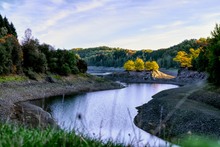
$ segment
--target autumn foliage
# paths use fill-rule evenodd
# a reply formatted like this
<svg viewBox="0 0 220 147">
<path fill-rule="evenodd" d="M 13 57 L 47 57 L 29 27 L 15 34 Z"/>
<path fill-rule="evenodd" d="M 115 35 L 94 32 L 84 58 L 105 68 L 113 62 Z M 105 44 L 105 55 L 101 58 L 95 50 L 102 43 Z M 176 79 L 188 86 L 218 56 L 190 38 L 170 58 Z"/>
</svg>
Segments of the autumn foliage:
<svg viewBox="0 0 220 147">
<path fill-rule="evenodd" d="M 156 70 L 160 69 L 159 68 L 159 66 L 156 61 L 147 61 L 145 64 L 145 69 L 149 71 Z"/>
<path fill-rule="evenodd" d="M 125 62 L 124 66 L 123 66 L 126 71 L 139 71 L 148 70 L 146 71 L 158 70 L 159 68 L 159 66 L 156 61 L 147 61 L 145 64 L 144 61 L 142 59 L 138 58 L 134 61 L 130 60 L 129 60 L 126 62 Z"/>
<path fill-rule="evenodd" d="M 190 52 L 189 54 L 184 51 L 179 51 L 176 56 L 177 57 L 173 58 L 174 61 L 179 62 L 181 67 L 192 67 L 192 60 L 197 58 L 198 57 L 201 50 L 201 48 L 196 49 L 196 50 L 192 48 L 190 48 Z"/>
<path fill-rule="evenodd" d="M 138 71 L 143 71 L 145 69 L 144 62 L 142 59 L 138 58 L 137 58 L 134 63 L 135 65 L 135 70 Z"/>
<path fill-rule="evenodd" d="M 129 60 L 123 65 L 125 66 L 123 66 L 126 71 L 134 71 L 135 70 L 135 66 L 134 61 L 130 60 Z"/>
</svg>

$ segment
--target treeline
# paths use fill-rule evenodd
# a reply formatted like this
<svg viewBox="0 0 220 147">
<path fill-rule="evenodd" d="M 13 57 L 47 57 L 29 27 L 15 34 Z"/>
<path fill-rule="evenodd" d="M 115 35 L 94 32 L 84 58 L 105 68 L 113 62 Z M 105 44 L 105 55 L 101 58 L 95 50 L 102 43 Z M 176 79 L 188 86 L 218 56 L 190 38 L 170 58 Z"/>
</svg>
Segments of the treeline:
<svg viewBox="0 0 220 147">
<path fill-rule="evenodd" d="M 26 29 L 24 39 L 20 45 L 17 39 L 16 30 L 10 33 L 10 32 L 7 28 L 8 23 L 0 23 L 1 28 L 0 37 L 0 75 L 17 74 L 25 74 L 31 78 L 34 78 L 34 73 L 51 73 L 63 75 L 75 74 L 81 72 L 86 72 L 87 68 L 87 63 L 72 51 L 58 49 L 54 49 L 51 45 L 45 44 L 40 44 L 38 39 L 36 39 L 33 37 L 30 29 Z M 12 23 L 8 26 L 13 26 Z M 6 18 L 2 19 L 6 21 Z"/>
<path fill-rule="evenodd" d="M 217 23 L 214 29 L 211 33 L 211 37 L 206 38 L 202 38 L 198 40 L 197 39 L 197 44 L 199 44 L 201 46 L 195 50 L 194 49 L 190 49 L 190 53 L 187 53 L 184 51 L 183 50 L 179 51 L 174 59 L 174 61 L 177 61 L 182 68 L 186 68 L 194 70 L 201 72 L 208 72 L 209 74 L 209 80 L 210 82 L 215 84 L 216 85 L 220 85 L 220 25 L 218 24 Z"/>
<path fill-rule="evenodd" d="M 211 37 L 206 39 L 201 40 L 197 43 L 200 43 L 202 47 L 200 49 L 200 53 L 197 58 L 193 59 L 192 62 L 192 67 L 194 70 L 201 71 L 207 71 L 209 74 L 209 81 L 215 84 L 216 85 L 220 85 L 220 25 L 218 24 L 217 23 L 214 29 L 211 33 Z"/>
<path fill-rule="evenodd" d="M 112 48 L 104 46 L 100 47 L 92 48 L 88 48 L 84 49 L 80 48 L 73 49 L 74 52 L 78 54 L 86 61 L 88 65 L 92 66 L 96 66 L 117 67 L 123 67 L 124 63 L 129 60 L 136 60 L 136 58 L 140 58 L 144 60 L 145 62 L 148 61 L 156 61 L 159 65 L 160 67 L 165 68 L 176 68 L 180 65 L 172 59 L 176 56 L 177 52 L 182 50 L 186 52 L 187 53 L 189 53 L 191 48 L 197 49 L 197 48 L 201 47 L 201 44 L 196 39 L 192 39 L 190 40 L 186 40 L 177 45 L 171 47 L 167 49 L 152 50 L 148 49 L 138 50 L 139 51 L 134 50 L 118 48 Z"/>
<path fill-rule="evenodd" d="M 8 34 L 11 34 L 17 38 L 17 33 L 15 28 L 12 22 L 10 24 L 7 18 L 5 17 L 3 18 L 0 14 L 0 37 L 2 37 Z"/>
</svg>

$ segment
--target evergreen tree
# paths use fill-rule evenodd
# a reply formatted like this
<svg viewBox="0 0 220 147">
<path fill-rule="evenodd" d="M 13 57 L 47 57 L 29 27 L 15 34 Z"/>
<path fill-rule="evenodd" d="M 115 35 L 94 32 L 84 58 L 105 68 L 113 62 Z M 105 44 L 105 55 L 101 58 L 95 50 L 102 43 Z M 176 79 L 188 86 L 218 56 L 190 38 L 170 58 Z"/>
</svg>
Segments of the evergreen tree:
<svg viewBox="0 0 220 147">
<path fill-rule="evenodd" d="M 80 59 L 77 61 L 77 67 L 81 73 L 86 73 L 87 69 L 87 64 L 84 60 Z"/>
<path fill-rule="evenodd" d="M 209 78 L 210 81 L 217 85 L 220 85 L 220 25 L 216 24 L 216 25 L 214 29 L 211 33 L 212 37 L 211 35 L 210 43 L 208 47 L 209 53 L 209 62 L 208 71 L 210 75 Z"/>
<path fill-rule="evenodd" d="M 15 36 L 17 39 L 17 33 L 15 28 L 12 22 L 10 24 L 7 18 L 5 17 L 3 18 L 0 14 L 0 29 L 4 27 L 7 29 L 7 34 L 11 34 Z"/>
<path fill-rule="evenodd" d="M 4 22 L 2 16 L 0 14 L 0 28 L 4 26 Z"/>
</svg>

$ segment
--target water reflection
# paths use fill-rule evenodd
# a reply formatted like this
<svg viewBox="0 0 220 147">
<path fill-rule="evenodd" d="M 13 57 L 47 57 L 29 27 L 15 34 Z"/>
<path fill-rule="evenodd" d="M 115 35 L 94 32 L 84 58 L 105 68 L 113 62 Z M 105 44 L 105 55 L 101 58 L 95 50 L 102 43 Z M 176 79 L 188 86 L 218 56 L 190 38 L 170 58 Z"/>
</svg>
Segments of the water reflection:
<svg viewBox="0 0 220 147">
<path fill-rule="evenodd" d="M 95 92 L 90 92 L 73 96 L 71 97 L 54 99 L 47 102 L 47 106 L 50 110 L 52 115 L 63 129 L 70 130 L 74 129 L 87 135 L 91 137 L 100 138 L 104 140 L 108 139 L 112 139 L 115 141 L 126 143 L 134 143 L 135 147 L 137 144 L 141 146 L 148 143 L 152 146 L 157 146 L 160 144 L 165 145 L 165 142 L 143 131 L 138 128 L 133 124 L 133 120 L 137 112 L 136 107 L 141 105 L 151 100 L 151 96 L 160 91 L 166 89 L 174 88 L 178 86 L 166 84 L 130 84 L 127 88 L 116 90 L 111 90 Z"/>
</svg>

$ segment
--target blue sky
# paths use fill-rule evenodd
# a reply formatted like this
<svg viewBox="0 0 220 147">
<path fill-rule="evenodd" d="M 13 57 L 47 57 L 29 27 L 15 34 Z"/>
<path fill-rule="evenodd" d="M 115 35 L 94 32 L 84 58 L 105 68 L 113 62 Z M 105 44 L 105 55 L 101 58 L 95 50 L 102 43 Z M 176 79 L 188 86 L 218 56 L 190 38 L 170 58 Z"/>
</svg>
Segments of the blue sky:
<svg viewBox="0 0 220 147">
<path fill-rule="evenodd" d="M 27 28 L 31 29 L 34 37 L 40 40 L 41 43 L 45 42 L 59 48 L 69 49 L 79 47 L 85 48 L 90 47 L 103 46 L 118 47 L 130 49 L 153 49 L 166 48 L 179 43 L 186 39 L 205 37 L 210 36 L 210 32 L 213 30 L 216 23 L 220 23 L 220 0 L 0 0 L 0 11 L 1 15 L 6 16 L 15 26 L 21 42 L 24 32 Z"/>
</svg>

